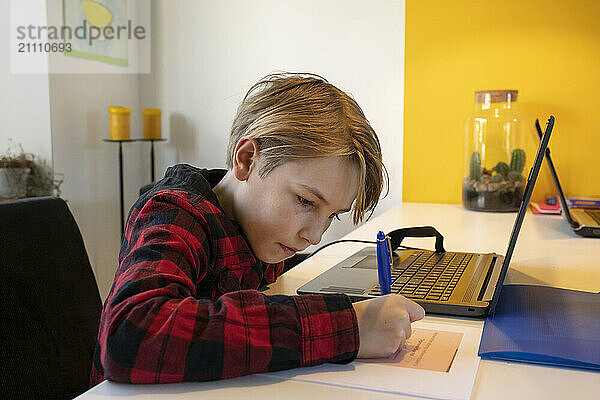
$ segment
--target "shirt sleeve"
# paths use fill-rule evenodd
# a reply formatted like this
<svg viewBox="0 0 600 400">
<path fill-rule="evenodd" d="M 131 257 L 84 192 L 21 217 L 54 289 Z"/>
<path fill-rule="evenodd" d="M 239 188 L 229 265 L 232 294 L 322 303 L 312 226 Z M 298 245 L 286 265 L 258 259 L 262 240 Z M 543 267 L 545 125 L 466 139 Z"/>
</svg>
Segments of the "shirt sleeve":
<svg viewBox="0 0 600 400">
<path fill-rule="evenodd" d="M 138 211 L 133 210 L 129 218 L 115 281 L 103 308 L 98 339 L 99 354 L 103 378 L 116 381 L 134 383 L 165 383 L 219 379 L 330 362 L 349 362 L 356 357 L 359 346 L 358 326 L 352 305 L 346 295 L 268 296 L 256 290 L 242 290 L 223 294 L 214 301 L 196 297 L 196 287 L 207 275 L 211 256 L 210 229 L 203 215 L 197 208 L 178 196 L 158 194 Z"/>
</svg>

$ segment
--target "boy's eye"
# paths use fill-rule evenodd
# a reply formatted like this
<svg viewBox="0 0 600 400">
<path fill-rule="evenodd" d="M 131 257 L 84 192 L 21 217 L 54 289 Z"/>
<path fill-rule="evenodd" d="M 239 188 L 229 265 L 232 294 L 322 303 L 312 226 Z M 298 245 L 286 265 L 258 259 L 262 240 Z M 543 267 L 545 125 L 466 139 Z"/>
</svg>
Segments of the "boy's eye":
<svg viewBox="0 0 600 400">
<path fill-rule="evenodd" d="M 306 199 L 299 195 L 297 195 L 297 199 L 300 204 L 307 207 L 313 207 L 314 205 L 315 204 L 311 201 Z M 340 217 L 339 219 L 339 214 L 335 213 L 329 216 L 330 219 L 336 218 L 338 221 L 341 221 Z"/>
<path fill-rule="evenodd" d="M 297 195 L 297 200 L 298 198 L 299 203 L 305 206 L 313 206 L 314 204 L 313 202 L 306 199 L 301 196 Z"/>
</svg>

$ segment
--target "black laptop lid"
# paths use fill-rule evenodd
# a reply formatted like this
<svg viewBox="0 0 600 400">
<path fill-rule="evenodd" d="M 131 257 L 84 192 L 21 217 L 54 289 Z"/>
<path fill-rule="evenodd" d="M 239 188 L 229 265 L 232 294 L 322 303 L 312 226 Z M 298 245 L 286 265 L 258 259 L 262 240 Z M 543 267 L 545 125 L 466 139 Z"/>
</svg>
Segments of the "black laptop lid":
<svg viewBox="0 0 600 400">
<path fill-rule="evenodd" d="M 498 281 L 497 281 L 489 311 L 489 315 L 493 314 L 500 295 L 501 290 L 516 243 L 530 200 L 548 144 L 555 120 L 554 116 L 550 116 L 547 123 L 545 132 L 538 148 L 535 160 L 533 166 L 530 171 L 527 181 L 519 211 L 511 234 L 509 243 Z"/>
</svg>

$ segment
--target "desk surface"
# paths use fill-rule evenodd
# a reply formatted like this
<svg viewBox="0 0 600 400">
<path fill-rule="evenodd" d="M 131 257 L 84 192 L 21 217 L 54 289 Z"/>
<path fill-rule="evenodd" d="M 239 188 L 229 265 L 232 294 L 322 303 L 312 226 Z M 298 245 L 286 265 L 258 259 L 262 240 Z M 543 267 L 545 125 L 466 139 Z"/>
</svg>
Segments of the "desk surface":
<svg viewBox="0 0 600 400">
<path fill-rule="evenodd" d="M 589 291 L 600 292 L 600 239 L 582 238 L 574 234 L 561 216 L 535 215 L 528 213 L 523 224 L 505 283 L 537 284 Z M 442 233 L 446 250 L 505 253 L 516 213 L 487 213 L 468 211 L 458 205 L 403 203 L 375 218 L 349 234 L 346 238 L 373 240 L 378 230 L 389 231 L 400 227 L 430 225 Z M 210 398 L 231 399 L 247 398 L 276 399 L 284 395 L 289 399 L 306 399 L 309 395 L 311 400 L 339 398 L 352 399 L 404 399 L 409 397 L 308 383 L 281 380 L 273 377 L 255 375 L 223 381 L 158 385 L 130 385 L 104 382 L 77 398 L 83 399 L 130 398 L 175 399 Z M 597 399 L 600 395 L 600 372 L 505 362 L 482 360 L 473 392 L 473 399 L 565 399 Z M 271 294 L 294 294 L 298 287 L 365 245 L 357 243 L 343 243 L 328 247 L 281 276 L 265 293 Z M 427 320 L 443 323 L 462 324 L 473 326 L 483 326 L 483 320 L 434 316 L 425 316 Z M 433 248 L 434 239 L 406 239 L 404 245 Z"/>
</svg>

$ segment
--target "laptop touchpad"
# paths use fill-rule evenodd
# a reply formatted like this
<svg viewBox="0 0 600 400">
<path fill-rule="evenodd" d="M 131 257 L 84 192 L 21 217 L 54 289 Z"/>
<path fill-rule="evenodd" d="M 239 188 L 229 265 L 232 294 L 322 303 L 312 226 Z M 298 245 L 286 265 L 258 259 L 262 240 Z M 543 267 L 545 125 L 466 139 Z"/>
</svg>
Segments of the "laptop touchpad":
<svg viewBox="0 0 600 400">
<path fill-rule="evenodd" d="M 368 255 L 360 260 L 356 263 L 349 268 L 373 269 L 377 269 L 377 260 L 376 256 L 372 255 Z"/>
</svg>

